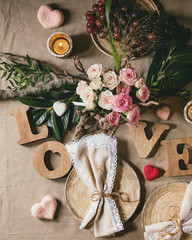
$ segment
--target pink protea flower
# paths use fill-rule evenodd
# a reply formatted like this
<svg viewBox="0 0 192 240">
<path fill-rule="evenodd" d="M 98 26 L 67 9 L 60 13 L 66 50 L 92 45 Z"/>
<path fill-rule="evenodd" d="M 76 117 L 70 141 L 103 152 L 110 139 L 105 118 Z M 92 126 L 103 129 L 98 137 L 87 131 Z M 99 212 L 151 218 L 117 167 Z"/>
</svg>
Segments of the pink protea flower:
<svg viewBox="0 0 192 240">
<path fill-rule="evenodd" d="M 137 104 L 132 104 L 129 110 L 126 114 L 127 115 L 127 119 L 133 124 L 136 124 L 139 120 L 140 114 L 140 110 L 139 106 L 135 105 Z"/>
<path fill-rule="evenodd" d="M 131 89 L 131 87 L 125 83 L 123 83 L 123 82 L 119 84 L 116 89 L 116 93 L 118 94 L 122 93 L 123 94 L 129 94 L 129 92 Z"/>
<path fill-rule="evenodd" d="M 113 126 L 117 125 L 118 121 L 119 121 L 120 115 L 119 113 L 112 111 L 114 112 L 109 113 L 106 117 L 106 119 L 109 124 L 109 126 Z"/>
<path fill-rule="evenodd" d="M 127 112 L 132 104 L 132 98 L 127 94 L 118 94 L 120 95 L 116 95 L 114 96 L 113 107 L 113 111 L 120 112 Z"/>
<path fill-rule="evenodd" d="M 136 73 L 135 69 L 131 68 L 124 68 L 120 70 L 120 75 L 119 77 L 120 81 L 121 81 L 129 85 L 129 86 L 133 86 L 134 84 L 137 80 L 137 71 Z"/>
<path fill-rule="evenodd" d="M 143 86 L 145 87 L 141 87 L 136 93 L 136 97 L 143 102 L 145 102 L 149 99 L 150 93 L 150 91 L 147 86 Z"/>
</svg>

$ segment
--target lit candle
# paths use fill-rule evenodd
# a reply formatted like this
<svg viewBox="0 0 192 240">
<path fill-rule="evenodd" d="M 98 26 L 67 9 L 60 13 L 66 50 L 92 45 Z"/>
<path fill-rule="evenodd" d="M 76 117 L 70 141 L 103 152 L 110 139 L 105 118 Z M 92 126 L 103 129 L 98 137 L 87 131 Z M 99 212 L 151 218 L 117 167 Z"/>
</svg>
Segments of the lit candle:
<svg viewBox="0 0 192 240">
<path fill-rule="evenodd" d="M 184 117 L 186 121 L 192 124 L 192 101 L 191 101 L 189 102 L 188 102 L 184 109 Z"/>
<path fill-rule="evenodd" d="M 69 55 L 72 49 L 72 41 L 70 37 L 66 34 L 61 32 L 59 32 L 52 34 L 49 38 L 47 44 L 48 49 L 51 53 L 53 55 L 59 57 L 65 57 Z"/>
</svg>

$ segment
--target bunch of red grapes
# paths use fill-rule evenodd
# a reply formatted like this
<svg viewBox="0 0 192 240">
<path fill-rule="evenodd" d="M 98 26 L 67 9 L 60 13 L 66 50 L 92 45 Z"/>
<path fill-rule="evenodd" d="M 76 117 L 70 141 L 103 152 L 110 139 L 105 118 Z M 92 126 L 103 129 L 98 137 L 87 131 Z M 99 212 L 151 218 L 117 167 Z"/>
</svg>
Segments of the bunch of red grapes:
<svg viewBox="0 0 192 240">
<path fill-rule="evenodd" d="M 121 49 L 125 54 L 131 58 L 139 57 L 147 52 L 161 39 L 160 34 L 162 27 L 162 22 L 159 16 L 156 12 L 149 12 L 140 8 L 142 7 L 137 4 L 135 0 L 112 0 L 111 4 L 110 17 L 110 30 L 113 36 L 114 40 L 119 41 Z M 97 34 L 101 38 L 105 38 L 109 40 L 109 30 L 107 26 L 105 11 L 105 0 L 99 0 L 98 3 L 93 5 L 91 11 L 87 11 L 86 15 L 87 23 L 87 27 L 86 29 L 89 34 Z"/>
</svg>

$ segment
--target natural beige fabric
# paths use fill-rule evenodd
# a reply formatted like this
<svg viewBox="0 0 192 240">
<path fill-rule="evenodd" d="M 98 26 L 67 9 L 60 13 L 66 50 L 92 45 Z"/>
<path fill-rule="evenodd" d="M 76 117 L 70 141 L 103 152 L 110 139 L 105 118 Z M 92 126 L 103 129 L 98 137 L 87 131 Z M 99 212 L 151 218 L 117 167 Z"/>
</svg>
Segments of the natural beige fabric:
<svg viewBox="0 0 192 240">
<path fill-rule="evenodd" d="M 0 240 L 63 240 L 91 240 L 96 239 L 91 231 L 79 229 L 79 222 L 69 210 L 66 205 L 64 192 L 66 177 L 55 180 L 44 179 L 35 172 L 32 162 L 33 154 L 36 148 L 42 143 L 53 139 L 49 138 L 45 140 L 32 143 L 21 146 L 17 144 L 19 135 L 15 119 L 8 113 L 12 108 L 23 105 L 18 101 L 14 100 L 0 101 L 0 217 Z M 67 33 L 72 37 L 74 44 L 72 55 L 78 55 L 81 59 L 86 70 L 91 64 L 100 63 L 107 67 L 113 67 L 112 58 L 106 56 L 95 47 L 85 29 L 86 23 L 84 13 L 91 8 L 92 0 L 23 0 L 0 0 L 0 51 L 24 56 L 28 53 L 31 57 L 36 58 L 48 64 L 59 72 L 66 70 L 75 74 L 78 72 L 74 69 L 71 57 L 64 59 L 60 59 L 53 56 L 47 50 L 46 43 L 49 36 L 56 31 L 63 31 Z M 128 128 L 122 125 L 117 131 L 115 135 L 118 141 L 118 155 L 130 164 L 135 169 L 140 180 L 142 190 L 141 195 L 141 204 L 136 213 L 129 223 L 125 224 L 125 232 L 111 239 L 116 240 L 143 240 L 143 229 L 141 228 L 140 217 L 141 210 L 144 202 L 153 191 L 167 183 L 173 182 L 188 181 L 192 180 L 192 176 L 170 177 L 161 177 L 150 182 L 145 181 L 143 169 L 148 164 L 152 164 L 166 171 L 166 159 L 164 147 L 158 143 L 153 155 L 146 159 L 139 158 Z M 166 122 L 171 128 L 163 138 L 170 139 L 192 137 L 192 126 L 183 120 L 183 112 L 184 102 L 176 98 L 167 99 L 167 102 L 171 108 L 170 120 Z M 59 8 L 68 10 L 70 14 L 63 26 L 57 29 L 45 30 L 39 23 L 36 17 L 37 12 L 41 4 L 57 4 Z M 59 207 L 54 221 L 42 221 L 35 219 L 31 216 L 30 209 L 33 204 L 40 201 L 46 194 L 50 194 L 57 198 L 59 202 Z M 188 27 L 192 28 L 192 0 L 160 0 L 166 13 L 175 15 L 181 23 Z M 152 55 L 131 62 L 132 66 L 136 68 L 140 75 L 146 76 L 149 65 L 152 59 Z M 164 123 L 153 114 L 149 112 L 142 115 L 141 119 L 153 123 Z M 65 138 L 64 143 L 72 140 L 72 134 L 70 131 Z M 60 159 L 55 157 L 54 161 L 51 161 L 53 168 L 57 166 Z M 4 81 L 0 80 L 0 87 L 4 87 Z M 101 237 L 102 240 L 107 238 Z"/>
<path fill-rule="evenodd" d="M 105 181 L 108 172 L 108 168 L 109 154 L 108 150 L 106 147 L 94 149 L 89 149 L 86 147 L 81 150 L 79 154 L 79 159 L 83 164 L 85 169 L 87 169 L 87 173 L 93 184 L 95 189 L 95 192 L 99 192 L 97 193 L 103 192 L 105 185 L 104 181 Z M 106 202 L 105 198 L 98 199 L 99 203 L 96 215 L 94 220 L 93 227 L 95 237 L 110 235 L 114 233 L 115 232 L 114 227 L 112 221 L 112 216 L 110 215 L 110 211 Z M 102 172 L 100 169 L 103 169 L 103 174 Z"/>
</svg>

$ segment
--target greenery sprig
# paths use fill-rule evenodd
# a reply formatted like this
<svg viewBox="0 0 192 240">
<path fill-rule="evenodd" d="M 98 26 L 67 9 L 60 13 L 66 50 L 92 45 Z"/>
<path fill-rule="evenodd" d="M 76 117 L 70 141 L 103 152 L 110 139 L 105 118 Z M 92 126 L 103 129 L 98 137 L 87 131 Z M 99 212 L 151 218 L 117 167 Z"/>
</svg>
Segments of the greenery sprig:
<svg viewBox="0 0 192 240">
<path fill-rule="evenodd" d="M 79 123 L 79 117 L 76 110 L 82 110 L 83 107 L 74 105 L 71 100 L 78 101 L 78 97 L 76 94 L 76 85 L 72 85 L 64 84 L 63 86 L 63 90 L 58 92 L 59 91 L 54 91 L 39 93 L 39 97 L 26 97 L 18 98 L 22 103 L 31 107 L 29 113 L 29 117 L 31 121 L 34 126 L 39 126 L 43 124 L 47 125 L 49 129 L 51 134 L 57 141 L 61 141 L 66 131 L 71 127 Z M 53 104 L 57 101 L 63 102 L 68 104 L 68 108 L 66 112 L 60 117 L 57 116 L 53 108 Z"/>
<path fill-rule="evenodd" d="M 152 100 L 159 101 L 169 96 L 176 96 L 180 95 L 186 98 L 190 95 L 190 92 L 184 89 L 183 89 L 187 84 L 191 82 L 192 78 L 192 46 L 186 46 L 191 36 L 191 30 L 187 28 L 182 27 L 178 25 L 177 21 L 174 17 L 170 16 L 164 26 L 165 30 L 164 36 L 162 40 L 162 44 L 157 48 L 155 55 L 151 64 L 148 72 L 146 84 L 150 90 L 150 99 Z"/>
<path fill-rule="evenodd" d="M 24 64 L 16 62 L 17 61 L 12 60 L 12 64 L 8 64 L 7 62 L 2 62 L 0 63 L 1 67 L 0 68 L 3 72 L 1 79 L 6 77 L 6 79 L 11 84 L 6 88 L 15 90 L 17 89 L 21 89 L 19 90 L 26 89 L 30 84 L 30 86 L 35 87 L 35 85 L 41 81 L 46 83 L 52 80 L 51 71 L 50 67 L 44 66 L 38 61 L 33 62 L 31 58 L 27 55 L 27 63 L 29 64 Z"/>
</svg>

